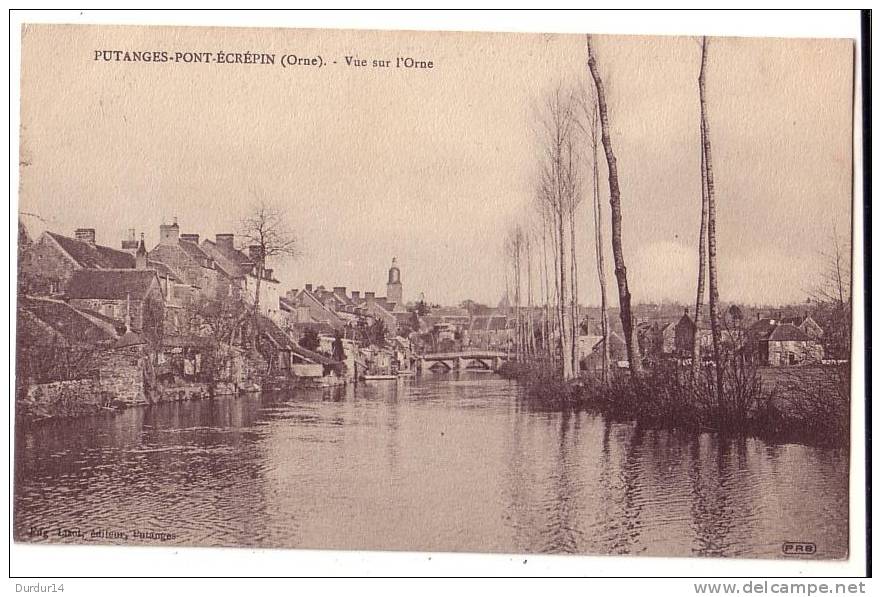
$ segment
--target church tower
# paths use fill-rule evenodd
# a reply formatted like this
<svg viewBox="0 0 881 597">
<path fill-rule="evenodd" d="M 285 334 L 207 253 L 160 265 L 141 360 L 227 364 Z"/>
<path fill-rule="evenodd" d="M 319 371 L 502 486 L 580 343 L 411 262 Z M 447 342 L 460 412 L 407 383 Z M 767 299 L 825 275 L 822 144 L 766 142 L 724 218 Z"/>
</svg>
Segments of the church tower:
<svg viewBox="0 0 881 597">
<path fill-rule="evenodd" d="M 396 263 L 396 258 L 393 258 L 391 267 L 388 272 L 387 293 L 387 298 L 388 302 L 398 305 L 402 305 L 402 287 L 400 271 Z"/>
</svg>

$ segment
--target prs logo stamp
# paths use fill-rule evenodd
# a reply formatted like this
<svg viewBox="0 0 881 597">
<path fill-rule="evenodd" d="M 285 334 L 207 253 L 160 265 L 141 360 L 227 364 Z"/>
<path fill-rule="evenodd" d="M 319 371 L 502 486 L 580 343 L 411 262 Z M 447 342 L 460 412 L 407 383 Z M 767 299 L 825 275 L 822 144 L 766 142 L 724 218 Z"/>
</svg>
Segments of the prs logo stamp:
<svg viewBox="0 0 881 597">
<path fill-rule="evenodd" d="M 806 542 L 792 542 L 788 541 L 783 543 L 782 548 L 783 555 L 815 555 L 817 552 L 817 548 L 814 543 Z"/>
</svg>

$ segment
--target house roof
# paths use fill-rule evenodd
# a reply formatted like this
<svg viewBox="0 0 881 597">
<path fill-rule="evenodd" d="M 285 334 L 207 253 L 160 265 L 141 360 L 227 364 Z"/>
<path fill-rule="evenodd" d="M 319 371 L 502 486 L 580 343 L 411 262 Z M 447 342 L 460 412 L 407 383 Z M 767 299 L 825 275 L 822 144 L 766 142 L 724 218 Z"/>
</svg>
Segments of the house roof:
<svg viewBox="0 0 881 597">
<path fill-rule="evenodd" d="M 74 272 L 68 284 L 66 294 L 69 299 L 107 299 L 120 300 L 128 298 L 134 299 L 143 299 L 147 294 L 151 285 L 156 278 L 156 272 L 152 270 L 120 269 L 115 270 L 83 269 Z"/>
<path fill-rule="evenodd" d="M 159 261 L 148 260 L 147 265 L 147 269 L 151 269 L 156 271 L 157 275 L 164 278 L 168 278 L 178 283 L 182 283 L 182 281 L 170 267 Z"/>
<path fill-rule="evenodd" d="M 763 318 L 758 320 L 749 327 L 748 334 L 751 339 L 755 341 L 761 341 L 768 340 L 771 335 L 777 326 L 776 322 L 769 318 Z"/>
<path fill-rule="evenodd" d="M 295 345 L 291 351 L 299 358 L 318 364 L 339 366 L 340 362 L 319 353 L 308 350 L 298 345 Z"/>
<path fill-rule="evenodd" d="M 294 338 L 298 339 L 308 330 L 312 330 L 319 334 L 326 334 L 331 335 L 335 333 L 336 329 L 331 324 L 324 322 L 297 322 L 288 325 L 289 333 L 293 335 Z"/>
<path fill-rule="evenodd" d="M 786 323 L 777 326 L 768 339 L 770 341 L 811 341 L 811 338 L 803 331 L 790 323 Z"/>
<path fill-rule="evenodd" d="M 286 333 L 282 330 L 270 319 L 261 315 L 258 319 L 258 327 L 261 333 L 269 339 L 274 344 L 279 348 L 285 350 L 292 350 L 295 344 Z"/>
<path fill-rule="evenodd" d="M 27 298 L 21 297 L 18 304 L 18 312 L 23 324 L 40 327 L 57 335 L 74 344 L 86 344 L 90 345 L 105 344 L 117 339 L 117 334 L 112 325 L 97 322 L 77 309 L 64 302 L 48 299 Z"/>
<path fill-rule="evenodd" d="M 135 268 L 135 257 L 127 252 L 71 238 L 46 230 L 45 234 L 52 238 L 80 267 L 95 269 Z"/>
<path fill-rule="evenodd" d="M 222 271 L 230 277 L 236 278 L 245 276 L 250 272 L 253 265 L 244 253 L 235 249 L 231 250 L 210 240 L 206 239 L 201 242 L 201 248 L 203 252 L 211 256 Z"/>
<path fill-rule="evenodd" d="M 253 276 L 254 262 L 249 255 L 238 249 L 220 245 L 213 241 L 206 239 L 200 244 L 200 250 L 215 261 L 220 269 L 229 276 L 235 278 L 242 278 L 248 276 Z M 265 277 L 262 279 L 274 282 L 279 282 L 273 277 Z"/>
</svg>

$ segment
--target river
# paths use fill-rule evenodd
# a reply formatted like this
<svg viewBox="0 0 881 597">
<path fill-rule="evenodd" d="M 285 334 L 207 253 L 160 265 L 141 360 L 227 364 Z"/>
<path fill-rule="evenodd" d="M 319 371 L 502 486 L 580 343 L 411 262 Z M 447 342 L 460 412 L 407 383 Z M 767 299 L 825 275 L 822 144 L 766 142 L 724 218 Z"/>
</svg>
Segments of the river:
<svg viewBox="0 0 881 597">
<path fill-rule="evenodd" d="M 97 416 L 15 428 L 14 530 L 17 541 L 79 542 L 522 553 L 634 554 L 680 556 L 782 557 L 783 542 L 813 542 L 819 558 L 846 558 L 848 537 L 848 452 L 793 444 L 773 445 L 754 438 L 723 440 L 712 434 L 679 434 L 606 421 L 597 414 L 542 409 L 524 398 L 517 384 L 494 375 L 462 372 L 328 389 L 244 396 L 133 409 Z"/>
</svg>

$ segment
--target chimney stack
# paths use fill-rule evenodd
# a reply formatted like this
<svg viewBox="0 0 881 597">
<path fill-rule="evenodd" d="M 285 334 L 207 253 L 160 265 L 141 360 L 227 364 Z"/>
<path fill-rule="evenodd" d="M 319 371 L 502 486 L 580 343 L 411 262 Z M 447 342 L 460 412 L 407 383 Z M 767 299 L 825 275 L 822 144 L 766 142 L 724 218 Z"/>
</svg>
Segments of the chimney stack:
<svg viewBox="0 0 881 597">
<path fill-rule="evenodd" d="M 179 228 L 176 217 L 172 224 L 160 224 L 160 244 L 167 245 L 177 245 L 179 238 Z"/>
<path fill-rule="evenodd" d="M 199 234 L 194 234 L 189 233 L 185 234 L 181 234 L 179 239 L 193 243 L 197 245 L 199 244 Z"/>
<path fill-rule="evenodd" d="M 128 238 L 123 240 L 121 243 L 122 250 L 129 251 L 137 251 L 138 243 L 136 239 L 134 227 L 128 230 Z"/>
<path fill-rule="evenodd" d="M 266 280 L 272 280 L 273 269 L 269 268 L 265 268 L 264 271 L 264 275 Z"/>
<path fill-rule="evenodd" d="M 94 228 L 79 228 L 75 230 L 75 239 L 86 242 L 93 246 L 96 244 L 96 232 Z"/>
<path fill-rule="evenodd" d="M 144 242 L 144 236 L 142 232 L 140 241 L 137 246 L 135 258 L 136 258 L 136 269 L 143 270 L 147 269 L 148 263 L 148 254 Z"/>
<path fill-rule="evenodd" d="M 333 292 L 344 297 L 348 296 L 347 295 L 346 290 L 347 292 L 347 288 L 343 286 L 337 286 L 333 288 Z"/>
<path fill-rule="evenodd" d="M 260 259 L 261 253 L 261 249 L 260 245 L 253 244 L 248 247 L 248 255 L 251 260 L 256 264 Z"/>
<path fill-rule="evenodd" d="M 230 233 L 217 233 L 215 239 L 216 237 L 216 245 L 220 248 L 230 250 L 234 250 L 234 234 Z"/>
<path fill-rule="evenodd" d="M 290 301 L 294 301 L 298 292 L 298 289 L 291 289 L 286 292 L 286 299 Z"/>
<path fill-rule="evenodd" d="M 356 291 L 354 289 L 351 293 L 351 296 L 352 300 L 356 300 L 356 301 L 360 299 L 360 291 Z"/>
<path fill-rule="evenodd" d="M 304 287 L 307 292 L 312 292 L 313 288 L 313 286 L 311 283 L 307 283 Z"/>
</svg>

